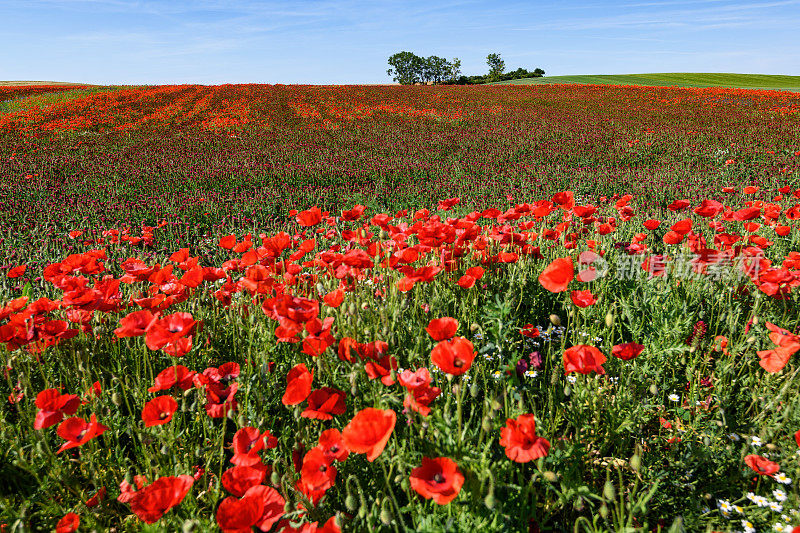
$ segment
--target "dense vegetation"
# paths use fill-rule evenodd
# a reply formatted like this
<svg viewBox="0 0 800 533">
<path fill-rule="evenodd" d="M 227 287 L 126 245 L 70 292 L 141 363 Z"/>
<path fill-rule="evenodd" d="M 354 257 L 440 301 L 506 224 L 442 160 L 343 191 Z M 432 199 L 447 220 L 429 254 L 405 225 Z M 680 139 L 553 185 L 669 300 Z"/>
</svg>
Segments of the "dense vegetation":
<svg viewBox="0 0 800 533">
<path fill-rule="evenodd" d="M 31 95 L 0 91 L 7 104 L 0 116 L 0 331 L 5 367 L 0 414 L 0 521 L 8 531 L 73 530 L 376 531 L 677 531 L 790 530 L 799 523 L 800 433 L 798 287 L 800 280 L 799 95 L 787 92 L 568 85 L 483 87 L 326 87 L 253 85 L 75 89 Z"/>
</svg>

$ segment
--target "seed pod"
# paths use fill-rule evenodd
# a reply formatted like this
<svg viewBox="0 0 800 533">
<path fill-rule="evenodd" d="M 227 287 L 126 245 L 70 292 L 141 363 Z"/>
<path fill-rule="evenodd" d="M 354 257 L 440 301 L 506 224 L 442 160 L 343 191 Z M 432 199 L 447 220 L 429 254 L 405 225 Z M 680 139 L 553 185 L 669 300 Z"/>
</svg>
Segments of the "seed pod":
<svg viewBox="0 0 800 533">
<path fill-rule="evenodd" d="M 555 314 L 551 314 L 549 317 L 550 322 L 553 326 L 558 327 L 561 325 L 561 320 L 559 316 Z"/>
</svg>

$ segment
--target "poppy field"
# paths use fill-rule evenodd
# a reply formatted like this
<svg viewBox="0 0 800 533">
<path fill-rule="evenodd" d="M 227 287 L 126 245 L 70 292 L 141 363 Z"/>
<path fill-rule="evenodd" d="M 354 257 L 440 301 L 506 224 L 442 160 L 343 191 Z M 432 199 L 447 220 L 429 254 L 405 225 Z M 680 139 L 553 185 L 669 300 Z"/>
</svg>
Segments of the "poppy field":
<svg viewBox="0 0 800 533">
<path fill-rule="evenodd" d="M 0 88 L 0 340 L 4 369 L 0 392 L 0 531 L 178 531 L 273 532 L 394 531 L 800 531 L 800 364 L 800 94 L 774 91 L 573 85 L 455 87 L 226 85 L 202 86 Z"/>
</svg>

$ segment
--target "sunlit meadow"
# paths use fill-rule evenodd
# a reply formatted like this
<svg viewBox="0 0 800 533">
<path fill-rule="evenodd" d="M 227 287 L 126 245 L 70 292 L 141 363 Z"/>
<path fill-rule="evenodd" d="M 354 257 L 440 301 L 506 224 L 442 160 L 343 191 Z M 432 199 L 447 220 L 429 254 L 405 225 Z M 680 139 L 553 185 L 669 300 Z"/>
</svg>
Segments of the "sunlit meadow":
<svg viewBox="0 0 800 533">
<path fill-rule="evenodd" d="M 794 354 L 800 350 L 800 94 L 790 92 L 575 85 L 447 87 L 230 85 L 127 87 L 0 87 L 0 339 L 5 378 L 0 383 L 0 531 L 429 531 L 792 531 L 800 522 L 800 367 Z"/>
</svg>

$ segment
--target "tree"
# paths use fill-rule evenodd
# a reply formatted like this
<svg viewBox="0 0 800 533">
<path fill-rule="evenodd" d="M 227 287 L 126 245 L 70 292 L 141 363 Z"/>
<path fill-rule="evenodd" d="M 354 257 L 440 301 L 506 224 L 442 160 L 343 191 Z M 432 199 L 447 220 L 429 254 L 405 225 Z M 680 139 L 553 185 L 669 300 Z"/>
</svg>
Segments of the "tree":
<svg viewBox="0 0 800 533">
<path fill-rule="evenodd" d="M 398 83 L 408 85 L 422 81 L 425 60 L 411 52 L 403 51 L 389 57 L 388 61 L 389 65 L 393 67 L 387 70 L 387 75 L 392 76 L 394 81 Z"/>
<path fill-rule="evenodd" d="M 500 55 L 496 53 L 490 53 L 487 57 L 487 63 L 490 69 L 488 77 L 493 81 L 498 81 L 505 69 L 505 64 Z"/>
<path fill-rule="evenodd" d="M 447 79 L 448 79 L 451 68 L 451 64 L 444 58 L 436 56 L 431 56 L 427 58 L 426 62 L 428 78 L 426 81 L 432 81 L 435 83 L 441 83 Z"/>
<path fill-rule="evenodd" d="M 456 83 L 459 79 L 461 75 L 461 60 L 458 58 L 454 58 L 452 62 L 449 63 L 449 69 L 447 75 L 447 80 L 451 83 Z"/>
</svg>

